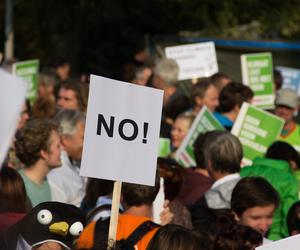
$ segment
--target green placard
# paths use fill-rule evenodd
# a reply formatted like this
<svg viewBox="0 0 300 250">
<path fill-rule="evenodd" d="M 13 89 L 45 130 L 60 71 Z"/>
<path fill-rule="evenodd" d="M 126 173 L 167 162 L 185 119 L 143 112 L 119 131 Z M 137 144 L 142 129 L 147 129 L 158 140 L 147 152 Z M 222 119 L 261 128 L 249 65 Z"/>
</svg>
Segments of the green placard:
<svg viewBox="0 0 300 250">
<path fill-rule="evenodd" d="M 193 150 L 193 145 L 195 141 L 200 133 L 204 133 L 208 131 L 219 130 L 224 130 L 224 128 L 216 119 L 207 109 L 205 105 L 198 114 L 193 123 L 188 133 L 184 139 L 182 143 L 178 149 L 175 154 L 175 158 L 182 166 L 187 167 L 191 167 L 196 166 L 195 158 Z"/>
<path fill-rule="evenodd" d="M 274 107 L 274 101 L 275 97 L 273 79 L 273 72 L 272 53 L 258 53 L 256 54 L 245 54 L 241 56 L 242 73 L 243 83 L 248 86 L 253 90 L 254 94 L 253 105 L 260 108 L 265 109 L 270 109 Z"/>
<path fill-rule="evenodd" d="M 24 80 L 24 81 L 28 83 L 28 86 L 26 98 L 30 100 L 30 102 L 34 102 L 36 98 L 37 94 L 38 78 L 39 68 L 39 60 L 35 59 L 37 60 L 29 60 L 15 63 L 13 66 L 13 70 L 12 71 L 13 75 L 17 76 Z"/>
<path fill-rule="evenodd" d="M 280 134 L 284 124 L 284 120 L 268 112 L 258 108 L 250 105 L 247 103 L 243 103 L 240 112 L 232 129 L 231 133 L 238 137 L 243 145 L 243 149 L 244 155 L 243 164 L 251 164 L 253 159 L 257 157 L 263 157 L 266 152 L 268 147 L 278 138 Z"/>
<path fill-rule="evenodd" d="M 161 157 L 168 157 L 166 156 L 170 155 L 171 151 L 171 144 L 170 139 L 166 138 L 160 138 L 159 141 L 159 151 L 158 156 Z"/>
</svg>

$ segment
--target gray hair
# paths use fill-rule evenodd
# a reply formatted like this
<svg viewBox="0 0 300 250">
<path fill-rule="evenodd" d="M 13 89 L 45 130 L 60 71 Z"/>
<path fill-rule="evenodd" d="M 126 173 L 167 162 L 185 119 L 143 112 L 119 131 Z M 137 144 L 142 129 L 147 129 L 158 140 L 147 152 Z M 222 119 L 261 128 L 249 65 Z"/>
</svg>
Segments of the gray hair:
<svg viewBox="0 0 300 250">
<path fill-rule="evenodd" d="M 44 68 L 42 72 L 39 75 L 39 82 L 44 84 L 47 85 L 57 86 L 58 84 L 58 79 L 56 74 L 54 70 L 50 68 Z"/>
<path fill-rule="evenodd" d="M 238 173 L 240 170 L 240 165 L 243 155 L 243 151 L 242 146 L 238 138 L 231 134 L 227 131 L 211 131 L 210 134 L 211 134 L 210 139 L 205 144 L 204 154 L 205 162 L 206 166 L 208 166 L 208 162 L 211 161 L 211 170 L 214 171 L 224 173 Z"/>
<path fill-rule="evenodd" d="M 154 75 L 156 75 L 162 78 L 162 79 L 167 85 L 171 85 L 175 84 L 178 80 L 179 71 L 179 67 L 175 60 L 171 59 L 164 58 L 159 60 L 154 69 Z"/>
<path fill-rule="evenodd" d="M 63 109 L 65 110 L 60 110 L 55 117 L 55 121 L 60 125 L 60 133 L 63 135 L 72 135 L 76 133 L 77 131 L 76 125 L 80 122 L 85 123 L 85 114 L 79 111 L 75 110 Z"/>
</svg>

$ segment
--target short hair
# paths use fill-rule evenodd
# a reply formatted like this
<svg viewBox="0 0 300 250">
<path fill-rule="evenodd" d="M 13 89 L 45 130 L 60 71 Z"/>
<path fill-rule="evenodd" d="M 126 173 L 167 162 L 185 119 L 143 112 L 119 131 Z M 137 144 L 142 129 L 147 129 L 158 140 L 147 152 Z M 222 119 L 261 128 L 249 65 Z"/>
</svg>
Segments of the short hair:
<svg viewBox="0 0 300 250">
<path fill-rule="evenodd" d="M 3 167 L 0 172 L 0 213 L 8 213 L 6 212 L 13 213 L 11 212 L 19 213 L 23 213 L 27 212 L 28 207 L 27 206 L 27 198 L 25 186 L 21 176 L 16 170 L 10 167 Z"/>
<path fill-rule="evenodd" d="M 253 98 L 254 94 L 252 90 L 247 86 L 240 83 L 234 82 L 230 83 L 224 87 L 220 93 L 219 99 L 219 103 L 220 103 L 217 109 L 217 111 L 223 113 L 232 111 L 237 104 L 240 108 L 243 102 L 246 102 Z"/>
<path fill-rule="evenodd" d="M 132 206 L 151 205 L 154 201 L 158 193 L 160 186 L 159 175 L 160 174 L 156 173 L 155 184 L 155 186 L 150 186 L 137 184 L 125 183 L 122 184 L 122 196 L 127 206 L 131 207 Z"/>
<path fill-rule="evenodd" d="M 223 72 L 218 72 L 214 74 L 210 77 L 210 78 L 213 84 L 219 89 L 220 89 L 224 86 L 222 86 L 222 81 L 223 79 L 227 79 L 231 81 L 231 77 L 227 74 Z"/>
<path fill-rule="evenodd" d="M 276 159 L 278 160 L 293 161 L 296 163 L 298 169 L 300 166 L 300 158 L 299 154 L 294 148 L 294 147 L 289 144 L 289 143 L 281 141 L 276 141 L 267 149 L 266 156 L 267 158 Z"/>
<path fill-rule="evenodd" d="M 209 78 L 204 78 L 200 80 L 196 83 L 196 84 L 192 86 L 191 93 L 191 98 L 190 96 L 191 103 L 194 107 L 196 104 L 196 100 L 195 102 L 196 97 L 200 97 L 202 99 L 204 98 L 207 91 L 210 86 L 214 86 L 212 82 L 211 82 Z"/>
<path fill-rule="evenodd" d="M 205 145 L 204 154 L 206 168 L 208 165 L 208 161 L 212 162 L 211 163 L 211 170 L 215 172 L 228 173 L 236 173 L 240 171 L 240 163 L 242 159 L 243 155 L 243 151 L 242 146 L 238 138 L 233 135 L 227 131 L 210 131 L 207 136 L 214 139 L 208 140 Z"/>
<path fill-rule="evenodd" d="M 184 113 L 180 113 L 176 118 L 177 119 L 175 120 L 180 119 L 187 121 L 189 124 L 189 126 L 190 128 L 196 116 L 194 113 L 190 112 L 182 112 Z"/>
<path fill-rule="evenodd" d="M 29 167 L 36 163 L 41 157 L 40 152 L 42 150 L 49 151 L 49 141 L 52 131 L 58 131 L 58 126 L 55 122 L 48 119 L 36 119 L 26 123 L 24 127 L 17 132 L 16 136 L 16 140 L 15 144 L 17 157 L 19 158 L 21 162 L 25 164 L 25 167 Z"/>
<path fill-rule="evenodd" d="M 58 112 L 54 119 L 59 124 L 60 130 L 61 135 L 65 135 L 69 136 L 75 134 L 77 131 L 77 124 L 80 122 L 85 123 L 85 114 L 79 111 L 75 110 L 63 109 Z"/>
<path fill-rule="evenodd" d="M 235 187 L 232 192 L 231 203 L 231 209 L 237 216 L 241 216 L 247 209 L 252 208 L 257 206 L 262 207 L 272 205 L 274 205 L 276 209 L 279 205 L 279 197 L 277 192 L 271 184 L 265 179 L 261 177 L 252 176 L 250 177 L 245 177 L 240 180 Z"/>
<path fill-rule="evenodd" d="M 294 231 L 298 231 L 296 232 L 300 233 L 300 201 L 297 201 L 291 206 L 288 212 L 287 219 L 287 224 L 289 235 L 292 235 L 293 230 Z"/>
<path fill-rule="evenodd" d="M 65 81 L 64 81 L 61 86 L 60 89 L 65 88 L 63 89 L 75 91 L 74 92 L 78 103 L 78 107 L 80 111 L 85 112 L 87 108 L 88 100 L 88 85 L 85 83 L 80 82 L 79 80 L 73 79 L 69 79 Z"/>
<path fill-rule="evenodd" d="M 147 249 L 148 250 L 155 250 L 159 249 L 170 250 L 183 250 L 187 249 L 192 250 L 198 250 L 202 248 L 199 248 L 200 239 L 197 234 L 193 231 L 182 226 L 178 225 L 174 225 L 170 224 L 171 225 L 166 225 L 160 228 L 156 233 L 149 243 Z"/>
<path fill-rule="evenodd" d="M 237 249 L 250 250 L 254 249 L 259 246 L 262 245 L 263 240 L 263 236 L 258 232 L 252 228 L 251 227 L 237 224 L 233 224 L 232 226 L 226 229 L 219 232 L 215 238 L 212 246 L 211 250 L 220 250 Z"/>
<path fill-rule="evenodd" d="M 204 150 L 206 146 L 205 146 L 207 142 L 215 139 L 217 135 L 218 134 L 214 133 L 206 132 L 207 133 L 203 133 L 199 134 L 194 143 L 193 146 L 196 164 L 197 164 L 196 168 L 201 168 L 205 169 L 205 161 Z"/>
<path fill-rule="evenodd" d="M 178 80 L 179 71 L 179 67 L 175 60 L 171 59 L 164 58 L 159 60 L 154 69 L 154 75 L 156 75 L 162 78 L 163 81 L 168 85 L 174 85 Z"/>
</svg>

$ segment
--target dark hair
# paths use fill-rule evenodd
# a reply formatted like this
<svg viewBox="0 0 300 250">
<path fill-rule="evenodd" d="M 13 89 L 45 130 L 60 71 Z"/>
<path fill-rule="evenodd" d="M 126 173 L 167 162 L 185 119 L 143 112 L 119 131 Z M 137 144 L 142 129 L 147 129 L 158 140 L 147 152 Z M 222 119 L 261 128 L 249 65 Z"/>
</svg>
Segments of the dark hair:
<svg viewBox="0 0 300 250">
<path fill-rule="evenodd" d="M 200 240 L 196 233 L 191 230 L 187 229 L 184 227 L 178 225 L 174 225 L 170 224 L 162 227 L 159 229 L 151 240 L 148 245 L 147 250 L 156 250 L 160 249 L 167 250 L 196 250 L 201 249 L 199 246 L 199 240 Z"/>
<path fill-rule="evenodd" d="M 21 162 L 25 164 L 25 167 L 29 167 L 36 163 L 41 157 L 40 152 L 42 150 L 49 151 L 49 141 L 52 131 L 58 131 L 58 125 L 52 121 L 48 119 L 37 119 L 28 122 L 22 129 L 20 129 L 16 135 L 16 140 L 15 144 L 17 157 L 19 158 Z"/>
<path fill-rule="evenodd" d="M 159 174 L 157 173 L 156 172 L 155 187 L 137 184 L 123 183 L 122 186 L 122 196 L 127 206 L 131 207 L 132 206 L 151 205 L 155 199 L 158 193 L 160 187 Z"/>
<path fill-rule="evenodd" d="M 247 209 L 258 206 L 261 207 L 272 205 L 274 205 L 276 209 L 279 205 L 279 197 L 277 192 L 269 182 L 265 179 L 261 177 L 257 177 L 251 176 L 253 177 L 246 177 L 240 180 L 235 187 L 232 192 L 231 203 L 231 209 L 237 216 L 241 216 Z"/>
<path fill-rule="evenodd" d="M 26 213 L 28 208 L 27 203 L 27 198 L 25 186 L 22 178 L 17 171 L 9 167 L 3 167 L 0 172 L 0 213 L 11 212 L 20 213 Z"/>
<path fill-rule="evenodd" d="M 204 78 L 200 80 L 196 83 L 196 84 L 192 86 L 191 95 L 190 100 L 192 105 L 195 106 L 196 104 L 196 100 L 195 102 L 196 97 L 200 97 L 202 99 L 204 98 L 207 91 L 210 86 L 214 86 L 212 82 L 211 82 L 209 78 Z"/>
<path fill-rule="evenodd" d="M 219 106 L 217 107 L 217 111 L 221 113 L 229 112 L 233 110 L 235 106 L 237 106 L 241 107 L 242 103 L 245 102 L 249 101 L 254 95 L 253 91 L 247 86 L 244 85 L 240 83 L 235 82 L 231 82 L 223 88 L 220 94 L 219 99 Z"/>
<path fill-rule="evenodd" d="M 214 240 L 211 250 L 242 250 L 240 249 L 247 250 L 252 250 L 261 245 L 263 241 L 263 237 L 260 233 L 248 226 L 233 224 L 231 227 L 221 231 L 219 233 Z"/>
<path fill-rule="evenodd" d="M 296 232 L 300 233 L 300 201 L 298 201 L 294 203 L 290 208 L 287 215 L 287 224 L 289 235 L 292 235 L 293 231 L 298 231 Z"/>
<path fill-rule="evenodd" d="M 268 158 L 282 160 L 289 161 L 287 162 L 294 161 L 296 164 L 298 169 L 300 166 L 300 157 L 298 152 L 288 143 L 281 141 L 276 141 L 270 146 L 269 147 L 266 153 L 266 157 Z"/>
<path fill-rule="evenodd" d="M 160 176 L 164 178 L 164 187 L 165 199 L 172 200 L 177 196 L 180 190 L 183 180 L 183 176 L 184 170 L 175 160 L 167 158 L 163 158 L 159 157 L 158 160 L 158 164 Z"/>
<path fill-rule="evenodd" d="M 55 68 L 57 68 L 66 64 L 69 64 L 69 62 L 65 57 L 61 56 L 57 56 L 57 57 L 51 59 L 49 63 L 49 66 Z"/>
<path fill-rule="evenodd" d="M 216 138 L 216 134 L 215 133 L 205 132 L 207 133 L 203 133 L 199 134 L 195 141 L 193 145 L 193 151 L 195 156 L 195 160 L 197 165 L 196 167 L 205 169 L 205 159 L 204 154 L 205 144 L 209 141 L 213 140 Z"/>
<path fill-rule="evenodd" d="M 78 103 L 79 109 L 79 110 L 85 112 L 87 108 L 88 98 L 88 85 L 79 81 L 80 80 L 73 79 L 69 79 L 65 81 L 64 81 L 61 86 L 60 89 L 65 88 L 63 89 L 75 91 L 74 92 Z"/>
<path fill-rule="evenodd" d="M 276 89 L 277 90 L 281 89 L 283 83 L 283 79 L 282 75 L 280 71 L 275 69 L 273 72 L 274 78 L 274 82 Z"/>
<path fill-rule="evenodd" d="M 242 145 L 241 144 L 237 137 L 236 137 L 227 131 L 209 131 L 206 136 L 209 136 L 209 140 L 206 140 L 204 152 L 205 164 L 209 172 L 211 171 L 215 171 L 223 173 L 236 173 L 240 171 L 240 163 L 242 159 L 243 155 Z M 208 167 L 208 163 L 210 160 L 210 167 Z"/>
<path fill-rule="evenodd" d="M 86 193 L 84 199 L 85 205 L 87 205 L 89 207 L 94 207 L 96 204 L 97 200 L 100 196 L 104 196 L 108 195 L 112 193 L 113 189 L 114 182 L 110 180 L 99 179 L 93 178 L 89 178 L 87 184 L 86 189 Z"/>
</svg>

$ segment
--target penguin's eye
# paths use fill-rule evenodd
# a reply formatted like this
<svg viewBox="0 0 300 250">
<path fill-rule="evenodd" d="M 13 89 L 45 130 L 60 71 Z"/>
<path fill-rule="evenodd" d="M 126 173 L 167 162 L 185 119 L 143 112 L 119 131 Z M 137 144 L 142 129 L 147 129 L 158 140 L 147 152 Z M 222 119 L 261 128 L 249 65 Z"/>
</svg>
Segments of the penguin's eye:
<svg viewBox="0 0 300 250">
<path fill-rule="evenodd" d="M 52 214 L 49 210 L 45 209 L 44 209 L 40 211 L 39 211 L 37 215 L 37 219 L 41 224 L 45 225 L 49 224 L 52 220 Z"/>
<path fill-rule="evenodd" d="M 78 236 L 82 233 L 83 229 L 83 225 L 82 223 L 78 221 L 78 222 L 73 223 L 70 228 L 69 230 L 70 234 L 74 236 Z"/>
</svg>

